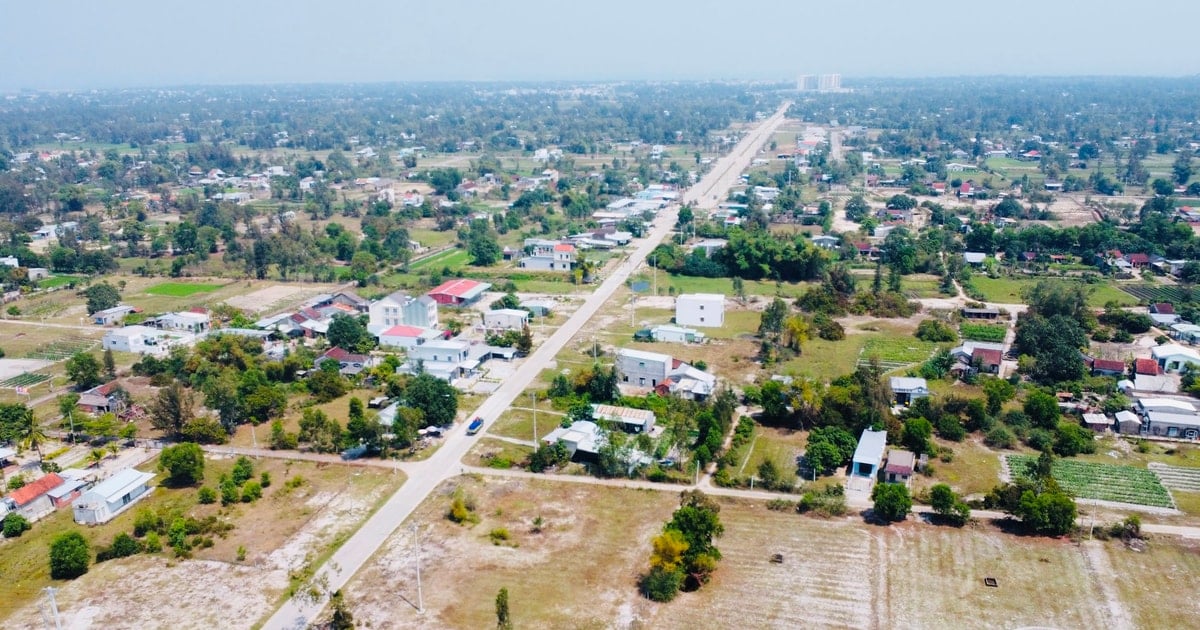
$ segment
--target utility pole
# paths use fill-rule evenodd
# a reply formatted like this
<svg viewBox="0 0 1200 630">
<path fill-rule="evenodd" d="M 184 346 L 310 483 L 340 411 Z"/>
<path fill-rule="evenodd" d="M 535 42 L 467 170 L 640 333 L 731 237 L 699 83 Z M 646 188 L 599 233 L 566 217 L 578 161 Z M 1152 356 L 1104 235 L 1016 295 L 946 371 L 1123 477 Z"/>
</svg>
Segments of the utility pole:
<svg viewBox="0 0 1200 630">
<path fill-rule="evenodd" d="M 651 262 L 653 277 L 653 294 L 657 297 L 657 277 L 656 254 L 652 253 L 651 258 Z"/>
<path fill-rule="evenodd" d="M 47 587 L 43 590 L 49 600 L 50 613 L 54 621 L 55 630 L 62 630 L 62 626 L 60 617 L 56 602 L 55 596 L 58 589 L 53 587 Z"/>
<path fill-rule="evenodd" d="M 421 556 L 420 533 L 416 524 L 411 526 L 411 531 L 413 532 L 416 546 L 416 573 L 417 585 L 418 605 L 417 603 L 418 612 L 423 614 L 424 610 L 423 605 L 423 599 L 421 581 Z"/>
<path fill-rule="evenodd" d="M 533 410 L 533 444 L 535 451 L 538 446 L 537 414 L 536 395 L 534 392 L 530 392 L 531 403 Z"/>
</svg>

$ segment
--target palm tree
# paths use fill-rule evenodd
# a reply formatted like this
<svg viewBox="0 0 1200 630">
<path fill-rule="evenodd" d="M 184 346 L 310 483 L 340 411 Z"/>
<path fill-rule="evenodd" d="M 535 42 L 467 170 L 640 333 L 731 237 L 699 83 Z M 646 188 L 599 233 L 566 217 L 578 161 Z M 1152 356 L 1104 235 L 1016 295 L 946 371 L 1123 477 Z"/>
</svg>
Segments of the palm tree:
<svg viewBox="0 0 1200 630">
<path fill-rule="evenodd" d="M 37 423 L 32 412 L 27 410 L 26 417 L 23 421 L 18 433 L 19 442 L 22 448 L 33 448 L 38 455 L 39 464 L 42 458 L 41 446 L 48 441 L 48 437 L 43 426 Z"/>
</svg>

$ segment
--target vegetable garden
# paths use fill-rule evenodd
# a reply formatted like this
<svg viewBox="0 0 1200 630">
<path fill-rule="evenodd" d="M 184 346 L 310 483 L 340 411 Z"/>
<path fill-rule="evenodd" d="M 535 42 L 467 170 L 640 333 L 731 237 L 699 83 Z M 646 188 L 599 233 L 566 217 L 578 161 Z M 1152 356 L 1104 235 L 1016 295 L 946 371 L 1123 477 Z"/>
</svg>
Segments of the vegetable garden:
<svg viewBox="0 0 1200 630">
<path fill-rule="evenodd" d="M 996 343 L 1003 342 L 1008 331 L 1008 327 L 1004 325 L 963 323 L 960 327 L 960 333 L 964 339 Z"/>
<path fill-rule="evenodd" d="M 890 371 L 902 368 L 925 361 L 931 356 L 936 348 L 937 344 L 920 340 L 913 337 L 902 335 L 891 335 L 871 338 L 860 353 L 858 365 L 867 365 L 872 358 L 877 359 L 881 367 L 886 371 Z"/>
<path fill-rule="evenodd" d="M 37 373 L 30 373 L 26 372 L 12 377 L 0 382 L 0 388 L 30 387 L 46 381 L 52 378 L 48 375 Z"/>
<path fill-rule="evenodd" d="M 1174 503 L 1169 493 L 1159 480 L 1150 470 L 1128 466 L 1099 464 L 1067 459 L 1054 460 L 1052 475 L 1062 488 L 1076 497 L 1173 509 Z M 1014 477 L 1029 477 L 1037 463 L 1037 457 L 1024 455 L 1008 455 L 1007 461 Z"/>
<path fill-rule="evenodd" d="M 1144 303 L 1170 302 L 1175 303 L 1189 301 L 1190 292 L 1186 292 L 1177 286 L 1150 284 L 1131 284 L 1129 285 L 1120 285 L 1122 290 Z"/>
<path fill-rule="evenodd" d="M 25 358 L 53 361 L 59 361 L 64 360 L 79 352 L 88 351 L 96 345 L 96 340 L 81 338 L 67 338 L 54 341 L 39 347 L 27 354 Z"/>
</svg>

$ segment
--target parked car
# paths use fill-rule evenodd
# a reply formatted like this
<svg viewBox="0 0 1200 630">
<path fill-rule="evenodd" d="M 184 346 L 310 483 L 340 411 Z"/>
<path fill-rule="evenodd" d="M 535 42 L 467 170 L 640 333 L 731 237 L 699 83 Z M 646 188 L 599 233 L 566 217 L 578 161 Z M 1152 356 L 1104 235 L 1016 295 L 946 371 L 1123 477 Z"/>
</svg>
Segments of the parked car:
<svg viewBox="0 0 1200 630">
<path fill-rule="evenodd" d="M 476 417 L 470 424 L 468 427 L 467 432 L 468 435 L 474 435 L 478 433 L 481 429 L 483 427 L 484 421 L 481 417 Z"/>
</svg>

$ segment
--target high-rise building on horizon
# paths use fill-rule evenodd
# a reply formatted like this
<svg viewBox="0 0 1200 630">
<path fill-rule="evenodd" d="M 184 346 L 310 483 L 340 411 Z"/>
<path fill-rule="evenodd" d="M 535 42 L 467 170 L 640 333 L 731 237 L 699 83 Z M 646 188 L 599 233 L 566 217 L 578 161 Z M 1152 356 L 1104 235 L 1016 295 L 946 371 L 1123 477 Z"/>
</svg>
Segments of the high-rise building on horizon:
<svg viewBox="0 0 1200 630">
<path fill-rule="evenodd" d="M 821 92 L 836 91 L 841 91 L 841 75 L 836 74 L 806 75 L 799 75 L 797 82 L 797 91 L 817 91 Z"/>
</svg>

